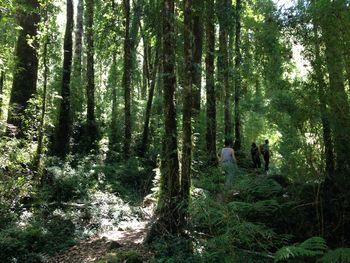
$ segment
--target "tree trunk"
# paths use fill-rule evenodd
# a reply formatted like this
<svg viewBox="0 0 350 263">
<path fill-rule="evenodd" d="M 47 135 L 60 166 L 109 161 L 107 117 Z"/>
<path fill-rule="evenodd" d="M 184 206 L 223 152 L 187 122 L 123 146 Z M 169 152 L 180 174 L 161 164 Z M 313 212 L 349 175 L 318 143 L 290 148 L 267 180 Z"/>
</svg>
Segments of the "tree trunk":
<svg viewBox="0 0 350 263">
<path fill-rule="evenodd" d="M 325 50 L 326 54 L 326 62 L 329 74 L 330 91 L 330 109 L 332 114 L 334 137 L 335 140 L 334 145 L 336 156 L 336 170 L 342 174 L 350 169 L 350 160 L 348 157 L 350 150 L 350 142 L 349 138 L 350 130 L 350 121 L 348 97 L 345 91 L 344 78 L 343 72 L 344 66 L 340 41 L 341 38 L 339 29 L 340 27 L 337 17 L 339 17 L 339 8 L 337 5 L 338 0 L 334 2 L 329 3 L 323 18 L 320 19 L 323 34 L 323 38 L 326 48 Z"/>
<path fill-rule="evenodd" d="M 231 91 L 229 83 L 228 53 L 228 27 L 229 29 L 228 21 L 230 6 L 230 0 L 224 0 L 220 2 L 218 7 L 219 33 L 219 46 L 218 69 L 218 79 L 220 87 L 224 90 L 224 133 L 226 139 L 232 139 L 232 131 L 231 108 Z"/>
<path fill-rule="evenodd" d="M 142 82 L 141 97 L 142 99 L 146 99 L 146 94 L 148 89 L 150 85 L 150 74 L 149 61 L 150 49 L 148 43 L 146 43 L 146 40 L 144 36 L 143 38 L 143 46 L 144 44 L 143 51 L 143 56 L 142 75 Z"/>
<path fill-rule="evenodd" d="M 125 28 L 124 51 L 124 65 L 123 82 L 124 94 L 125 114 L 124 119 L 125 117 L 124 123 L 125 127 L 124 128 L 124 158 L 125 160 L 129 159 L 130 155 L 131 135 L 131 79 L 132 61 L 130 31 L 130 0 L 124 0 L 125 24 Z"/>
<path fill-rule="evenodd" d="M 94 0 L 86 0 L 86 48 L 87 52 L 86 75 L 87 83 L 86 87 L 87 105 L 87 112 L 86 137 L 86 141 L 87 145 L 86 146 L 87 150 L 93 149 L 97 136 L 97 127 L 95 117 L 95 100 L 94 96 L 95 92 L 94 73 L 94 48 L 93 29 L 94 5 Z"/>
<path fill-rule="evenodd" d="M 0 72 L 0 122 L 2 118 L 3 113 L 2 115 L 3 98 L 3 92 L 5 77 L 5 72 L 6 71 L 2 70 Z"/>
<path fill-rule="evenodd" d="M 174 23 L 175 19 L 174 4 L 174 0 L 163 0 L 163 15 L 162 19 L 163 25 L 163 61 L 164 115 L 165 134 L 164 135 L 164 151 L 162 163 L 162 173 L 160 183 L 160 196 L 158 206 L 158 220 L 153 226 L 149 235 L 148 241 L 152 240 L 152 237 L 159 235 L 164 236 L 166 233 L 175 235 L 179 233 L 179 227 L 180 217 L 178 204 L 179 186 L 179 165 L 177 144 L 176 109 L 175 111 L 174 95 L 176 88 L 175 63 L 175 40 Z"/>
<path fill-rule="evenodd" d="M 235 38 L 235 92 L 235 99 L 234 97 L 235 106 L 235 149 L 240 151 L 241 147 L 241 118 L 240 107 L 241 85 L 241 31 L 241 11 L 242 7 L 241 0 L 236 0 L 236 15 Z"/>
<path fill-rule="evenodd" d="M 156 75 L 158 67 L 159 48 L 156 45 L 156 52 L 154 62 L 152 68 L 152 73 L 150 86 L 147 104 L 146 109 L 144 126 L 143 131 L 141 144 L 140 149 L 140 156 L 144 156 L 147 151 L 148 146 L 149 130 L 149 125 L 150 119 L 153 100 L 156 80 Z"/>
<path fill-rule="evenodd" d="M 59 157 L 64 158 L 69 152 L 70 147 L 69 145 L 71 130 L 71 125 L 70 96 L 70 90 L 71 70 L 73 50 L 73 41 L 72 36 L 74 24 L 73 21 L 73 4 L 72 0 L 67 0 L 67 15 L 66 28 L 64 40 L 64 54 L 63 65 L 61 93 L 62 98 L 60 108 L 58 124 L 56 128 L 56 134 L 54 146 L 53 150 L 53 154 Z"/>
<path fill-rule="evenodd" d="M 17 41 L 17 45 L 15 53 L 17 60 L 14 70 L 13 83 L 10 97 L 9 108 L 7 123 L 12 126 L 9 130 L 9 135 L 14 135 L 18 132 L 18 137 L 23 137 L 25 129 L 23 121 L 24 113 L 29 99 L 35 94 L 37 86 L 38 58 L 36 48 L 36 41 L 34 47 L 28 43 L 28 37 L 32 39 L 36 37 L 37 33 L 37 25 L 40 19 L 38 12 L 39 4 L 37 0 L 18 0 L 19 4 L 25 6 L 25 11 L 21 11 L 18 15 L 18 21 L 19 25 L 22 29 L 19 33 Z"/>
<path fill-rule="evenodd" d="M 206 19 L 207 17 L 206 26 L 206 62 L 206 101 L 207 107 L 206 120 L 207 124 L 206 129 L 206 140 L 207 150 L 209 158 L 209 164 L 213 165 L 217 165 L 216 140 L 216 98 L 214 78 L 214 65 L 215 43 L 215 29 L 213 9 L 214 9 L 214 0 L 206 0 Z"/>
<path fill-rule="evenodd" d="M 331 132 L 331 128 L 327 106 L 327 98 L 326 94 L 327 86 L 325 82 L 323 77 L 324 75 L 322 71 L 322 60 L 320 54 L 320 43 L 318 35 L 318 29 L 317 31 L 318 25 L 314 20 L 313 30 L 314 34 L 315 56 L 315 61 L 313 61 L 314 70 L 315 70 L 318 91 L 318 95 L 320 104 L 320 109 L 321 119 L 323 131 L 324 149 L 326 161 L 326 172 L 330 179 L 334 174 L 334 162 L 333 145 L 333 141 Z"/>
<path fill-rule="evenodd" d="M 349 207 L 349 187 L 350 161 L 349 157 L 350 147 L 350 119 L 349 104 L 344 82 L 344 68 L 340 28 L 341 27 L 339 19 L 341 10 L 340 0 L 329 2 L 323 0 L 319 19 L 322 32 L 322 39 L 325 44 L 326 63 L 329 75 L 329 80 L 330 90 L 329 94 L 330 116 L 334 138 L 334 152 L 336 157 L 335 176 L 325 181 L 325 196 L 327 210 L 325 225 L 331 229 L 332 234 L 331 238 L 338 237 L 330 242 L 334 243 L 337 242 L 339 246 L 343 246 L 345 242 L 349 237 L 350 220 Z"/>
<path fill-rule="evenodd" d="M 118 108 L 117 101 L 117 88 L 116 77 L 113 77 L 113 82 L 111 83 L 112 89 L 112 112 L 111 123 L 109 141 L 109 149 L 112 153 L 117 151 L 117 146 L 119 135 L 118 137 L 117 116 L 117 106 Z M 111 74 L 117 75 L 117 70 L 116 53 L 113 54 L 113 59 L 111 69 Z"/>
<path fill-rule="evenodd" d="M 182 140 L 181 183 L 180 187 L 181 205 L 181 218 L 180 226 L 184 226 L 186 222 L 186 218 L 190 199 L 191 173 L 192 151 L 192 126 L 191 122 L 192 112 L 192 90 L 194 71 L 194 67 L 193 62 L 194 58 L 192 53 L 193 45 L 193 33 L 194 28 L 192 24 L 192 0 L 185 0 L 184 5 L 184 55 L 185 69 L 184 76 L 183 99 L 183 125 Z"/>
<path fill-rule="evenodd" d="M 350 24 L 350 7 L 347 0 L 340 0 L 340 15 L 339 17 L 341 25 L 340 31 L 341 29 L 342 43 L 342 48 L 345 66 L 346 77 L 348 84 L 349 88 L 350 86 L 350 34 L 349 30 Z"/>
<path fill-rule="evenodd" d="M 82 109 L 84 97 L 84 93 L 82 91 L 81 87 L 83 86 L 82 79 L 82 50 L 83 46 L 82 41 L 84 29 L 83 24 L 84 0 L 78 0 L 76 21 L 75 38 L 74 58 L 73 63 L 73 73 L 72 77 L 73 79 L 71 89 L 72 96 L 71 97 L 71 104 L 72 120 L 74 121 L 80 114 Z"/>
<path fill-rule="evenodd" d="M 193 37 L 194 41 L 193 56 L 193 60 L 194 66 L 192 80 L 193 78 L 193 113 L 196 117 L 199 114 L 201 105 L 201 93 L 202 59 L 203 34 L 203 24 L 202 18 L 203 14 L 202 9 L 203 3 L 202 5 L 202 0 L 194 0 L 193 3 L 194 10 L 193 15 Z"/>
<path fill-rule="evenodd" d="M 44 68 L 43 77 L 43 85 L 42 100 L 40 120 L 38 131 L 38 142 L 35 160 L 35 167 L 40 181 L 42 178 L 42 170 L 41 159 L 43 151 L 44 128 L 45 124 L 46 104 L 47 103 L 46 99 L 47 95 L 47 87 L 49 71 L 48 50 L 49 41 L 48 28 L 48 6 L 46 2 L 45 7 L 45 15 L 44 19 L 45 27 L 45 40 L 43 50 L 42 58 L 43 62 L 42 63 Z"/>
</svg>

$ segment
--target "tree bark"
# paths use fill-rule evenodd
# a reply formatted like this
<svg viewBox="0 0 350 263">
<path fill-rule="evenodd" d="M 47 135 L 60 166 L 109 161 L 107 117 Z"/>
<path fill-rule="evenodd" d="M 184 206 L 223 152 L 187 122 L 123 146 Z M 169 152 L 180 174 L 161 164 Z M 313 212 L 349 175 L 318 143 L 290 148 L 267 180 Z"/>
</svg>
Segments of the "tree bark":
<svg viewBox="0 0 350 263">
<path fill-rule="evenodd" d="M 176 88 L 175 63 L 175 38 L 174 23 L 175 19 L 174 4 L 174 0 L 163 0 L 163 15 L 162 19 L 163 25 L 163 80 L 164 116 L 164 123 L 165 127 L 164 142 L 164 151 L 162 163 L 162 173 L 160 183 L 160 196 L 158 206 L 158 220 L 151 230 L 151 238 L 152 232 L 156 235 L 164 235 L 167 233 L 175 235 L 179 233 L 179 227 L 180 217 L 178 204 L 179 194 L 179 164 L 177 143 L 176 110 L 175 111 L 174 95 Z"/>
<path fill-rule="evenodd" d="M 40 19 L 38 12 L 39 4 L 37 0 L 19 0 L 20 7 L 23 7 L 24 10 L 19 11 L 18 20 L 19 25 L 22 29 L 19 33 L 17 40 L 17 45 L 15 53 L 17 60 L 14 70 L 13 83 L 10 97 L 8 117 L 7 122 L 10 125 L 14 125 L 9 130 L 9 134 L 15 135 L 17 132 L 19 137 L 23 137 L 25 129 L 23 121 L 24 113 L 29 99 L 35 94 L 37 86 L 38 59 L 36 50 L 37 48 L 36 41 L 34 47 L 28 43 L 28 37 L 32 39 L 36 37 L 37 33 L 37 25 Z"/>
<path fill-rule="evenodd" d="M 86 0 L 86 47 L 87 59 L 86 68 L 87 66 L 86 73 L 86 78 L 87 82 L 86 86 L 87 106 L 87 113 L 86 136 L 86 141 L 87 145 L 86 146 L 87 150 L 93 149 L 97 136 L 97 127 L 95 117 L 95 101 L 94 94 L 95 96 L 94 65 L 94 48 L 93 29 L 94 19 L 93 21 L 94 13 L 94 0 Z"/>
<path fill-rule="evenodd" d="M 3 101 L 3 91 L 5 79 L 5 72 L 6 71 L 2 70 L 0 72 L 0 120 L 2 119 L 2 115 L 3 115 L 2 111 Z"/>
<path fill-rule="evenodd" d="M 73 73 L 72 78 L 73 78 L 71 90 L 72 95 L 71 98 L 71 102 L 72 122 L 80 115 L 83 104 L 84 97 L 84 93 L 81 89 L 82 85 L 82 60 L 83 42 L 82 42 L 84 30 L 83 23 L 84 4 L 84 0 L 78 0 L 76 21 L 75 36 L 74 58 L 73 63 Z"/>
<path fill-rule="evenodd" d="M 124 0 L 125 24 L 125 28 L 124 51 L 124 70 L 123 77 L 124 99 L 125 108 L 124 115 L 124 157 L 125 160 L 129 159 L 130 155 L 131 139 L 131 81 L 132 59 L 131 49 L 130 28 L 130 0 Z"/>
<path fill-rule="evenodd" d="M 330 112 L 332 129 L 334 136 L 335 170 L 335 176 L 332 178 L 327 177 L 325 181 L 325 207 L 327 207 L 325 215 L 326 225 L 332 233 L 331 239 L 338 238 L 330 241 L 334 244 L 336 241 L 339 246 L 343 246 L 349 235 L 350 219 L 349 208 L 349 204 L 348 200 L 350 199 L 349 188 L 350 161 L 349 157 L 350 147 L 350 115 L 348 97 L 345 90 L 343 54 L 342 49 L 340 23 L 339 19 L 341 10 L 341 1 L 337 0 L 331 2 L 327 1 L 321 3 L 321 7 L 318 13 L 320 24 L 322 31 L 322 39 L 325 45 L 326 64 L 328 70 L 330 90 L 329 97 Z"/>
<path fill-rule="evenodd" d="M 206 49 L 206 61 L 205 59 L 206 67 L 206 105 L 207 103 L 206 120 L 207 124 L 206 129 L 206 142 L 207 150 L 209 157 L 209 165 L 217 165 L 216 140 L 216 98 L 214 78 L 214 65 L 215 43 L 215 23 L 213 11 L 214 7 L 214 0 L 206 0 Z"/>
<path fill-rule="evenodd" d="M 342 174 L 350 170 L 350 160 L 348 156 L 350 149 L 350 116 L 348 98 L 345 90 L 343 70 L 344 70 L 344 66 L 340 41 L 341 38 L 339 29 L 340 27 L 338 19 L 339 15 L 339 8 L 337 4 L 338 0 L 334 2 L 329 3 L 322 18 L 320 19 L 320 23 L 323 33 L 322 37 L 326 47 L 325 51 L 326 53 L 326 62 L 329 75 L 330 91 L 329 101 L 330 103 L 330 108 L 332 116 L 332 123 L 334 134 L 334 148 L 336 156 L 336 171 Z"/>
<path fill-rule="evenodd" d="M 43 77 L 43 82 L 42 103 L 41 108 L 40 121 L 38 130 L 38 142 L 35 160 L 35 167 L 37 171 L 39 179 L 39 180 L 42 179 L 42 167 L 41 162 L 43 150 L 44 129 L 45 125 L 46 103 L 48 102 L 46 101 L 47 95 L 47 87 L 49 71 L 48 50 L 49 41 L 48 28 L 48 5 L 46 1 L 45 8 L 45 15 L 44 19 L 45 27 L 45 40 L 43 50 L 42 58 L 43 62 L 42 63 L 44 68 Z"/>
<path fill-rule="evenodd" d="M 229 83 L 228 53 L 228 27 L 229 29 L 228 20 L 231 0 L 224 0 L 219 3 L 218 9 L 219 31 L 219 46 L 218 69 L 218 79 L 220 87 L 224 92 L 224 129 L 225 139 L 232 139 L 232 131 L 231 108 L 231 91 Z"/>
<path fill-rule="evenodd" d="M 186 222 L 186 218 L 190 199 L 191 173 L 192 151 L 192 126 L 191 122 L 192 114 L 192 98 L 193 96 L 192 91 L 194 71 L 194 66 L 193 64 L 194 58 L 192 53 L 193 49 L 193 33 L 194 28 L 192 24 L 192 0 L 185 0 L 184 5 L 184 55 L 185 69 L 184 76 L 183 99 L 183 113 L 182 144 L 181 177 L 180 193 L 181 199 L 180 201 L 182 205 L 181 208 L 180 226 L 184 226 Z"/>
<path fill-rule="evenodd" d="M 193 7 L 194 10 L 193 15 L 193 38 L 194 42 L 193 53 L 193 59 L 194 67 L 192 76 L 193 82 L 193 113 L 196 117 L 199 114 L 201 106 L 201 96 L 202 66 L 202 62 L 203 30 L 203 25 L 202 16 L 203 14 L 202 9 L 203 3 L 202 5 L 202 0 L 193 0 Z"/>
<path fill-rule="evenodd" d="M 318 34 L 318 25 L 314 19 L 313 28 L 314 37 L 315 55 L 315 60 L 313 61 L 313 65 L 315 72 L 317 84 L 318 92 L 318 96 L 320 104 L 320 110 L 322 126 L 323 130 L 324 150 L 326 161 L 326 172 L 329 178 L 333 178 L 334 172 L 334 162 L 333 143 L 330 120 L 329 119 L 329 114 L 327 108 L 327 101 L 326 90 L 328 89 L 323 77 L 324 75 L 322 71 L 322 59 L 320 53 L 320 42 Z"/>
<path fill-rule="evenodd" d="M 116 76 L 115 78 L 114 76 L 112 84 L 111 82 L 112 90 L 112 112 L 111 123 L 109 141 L 109 150 L 113 152 L 117 152 L 117 146 L 119 135 L 118 137 L 117 116 L 117 89 Z M 113 56 L 111 69 L 111 73 L 109 74 L 113 74 L 117 75 L 117 68 L 116 53 L 114 53 Z"/>
<path fill-rule="evenodd" d="M 141 144 L 140 149 L 140 156 L 145 156 L 146 151 L 147 153 L 149 134 L 149 126 L 151 114 L 153 100 L 156 80 L 156 77 L 158 66 L 159 49 L 156 45 L 156 52 L 154 62 L 152 68 L 152 73 L 150 87 L 149 92 L 146 109 L 144 126 L 143 131 Z"/>
<path fill-rule="evenodd" d="M 240 108 L 241 86 L 241 49 L 241 11 L 242 7 L 241 0 L 236 0 L 236 11 L 235 42 L 235 96 L 234 100 L 235 104 L 235 112 L 234 110 L 235 116 L 235 149 L 240 151 L 241 147 L 241 117 Z"/>
<path fill-rule="evenodd" d="M 53 150 L 53 154 L 59 157 L 64 158 L 69 152 L 70 147 L 69 143 L 70 139 L 72 122 L 71 121 L 70 96 L 70 89 L 71 71 L 73 51 L 73 41 L 72 36 L 74 24 L 73 4 L 72 0 L 67 0 L 67 15 L 66 28 L 64 40 L 64 54 L 63 65 L 61 93 L 62 98 L 60 108 L 58 124 L 56 128 L 56 133 L 54 146 Z"/>
</svg>

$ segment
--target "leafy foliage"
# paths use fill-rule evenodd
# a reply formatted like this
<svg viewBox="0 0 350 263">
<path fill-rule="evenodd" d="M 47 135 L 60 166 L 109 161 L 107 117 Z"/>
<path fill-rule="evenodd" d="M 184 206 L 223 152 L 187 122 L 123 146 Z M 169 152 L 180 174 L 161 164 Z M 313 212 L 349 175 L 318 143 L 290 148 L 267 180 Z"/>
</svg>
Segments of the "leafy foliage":
<svg viewBox="0 0 350 263">
<path fill-rule="evenodd" d="M 338 248 L 333 250 L 327 251 L 319 261 L 325 263 L 346 263 L 350 262 L 350 248 Z"/>
<path fill-rule="evenodd" d="M 291 246 L 287 246 L 283 247 L 276 252 L 275 255 L 275 262 L 277 262 L 288 259 L 295 258 L 300 258 L 300 259 L 309 257 L 313 257 L 322 255 L 327 248 L 327 247 L 326 243 L 324 239 L 320 237 L 312 237 L 302 242 L 302 243 Z"/>
</svg>

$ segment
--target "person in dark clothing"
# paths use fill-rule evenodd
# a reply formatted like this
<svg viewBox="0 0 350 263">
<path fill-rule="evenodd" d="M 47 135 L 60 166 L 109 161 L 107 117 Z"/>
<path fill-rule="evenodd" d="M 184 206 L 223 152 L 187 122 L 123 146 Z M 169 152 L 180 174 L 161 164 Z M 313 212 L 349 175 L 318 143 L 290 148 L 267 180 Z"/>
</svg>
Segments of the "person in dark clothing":
<svg viewBox="0 0 350 263">
<path fill-rule="evenodd" d="M 270 156 L 269 141 L 267 140 L 265 140 L 265 143 L 262 148 L 262 152 L 265 164 L 265 171 L 267 172 L 269 169 L 269 162 Z"/>
<path fill-rule="evenodd" d="M 257 146 L 255 142 L 253 142 L 251 146 L 251 155 L 253 163 L 253 167 L 256 168 L 261 168 L 260 152 L 258 147 Z"/>
</svg>

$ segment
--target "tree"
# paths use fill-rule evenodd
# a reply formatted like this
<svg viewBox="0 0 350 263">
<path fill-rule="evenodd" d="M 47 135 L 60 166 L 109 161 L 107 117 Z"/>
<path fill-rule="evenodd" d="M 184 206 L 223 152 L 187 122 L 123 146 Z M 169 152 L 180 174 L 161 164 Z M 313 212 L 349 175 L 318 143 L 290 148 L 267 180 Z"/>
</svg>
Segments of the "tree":
<svg viewBox="0 0 350 263">
<path fill-rule="evenodd" d="M 151 114 L 152 105 L 153 101 L 154 93 L 155 88 L 157 71 L 159 66 L 158 64 L 159 56 L 159 48 L 160 47 L 156 46 L 156 51 L 153 64 L 152 69 L 151 81 L 149 91 L 147 103 L 146 107 L 145 118 L 144 126 L 142 135 L 142 139 L 140 148 L 140 152 L 141 156 L 144 156 L 147 151 L 148 142 L 149 136 L 149 126 Z"/>
<path fill-rule="evenodd" d="M 95 100 L 94 95 L 95 97 L 94 66 L 94 46 L 93 29 L 94 19 L 93 21 L 94 15 L 94 0 L 86 0 L 86 54 L 87 52 L 86 76 L 87 82 L 86 86 L 87 102 L 87 117 L 86 132 L 87 146 L 86 144 L 88 150 L 92 148 L 94 144 L 97 137 L 97 126 L 95 118 Z"/>
<path fill-rule="evenodd" d="M 72 120 L 71 120 L 70 97 L 70 90 L 71 70 L 73 50 L 73 41 L 72 37 L 73 29 L 73 17 L 74 13 L 73 8 L 73 4 L 72 0 L 67 0 L 67 13 L 66 30 L 64 40 L 64 54 L 62 75 L 61 94 L 62 98 L 60 106 L 58 124 L 56 128 L 56 132 L 54 145 L 53 150 L 53 154 L 63 158 L 69 153 L 70 146 L 69 144 L 70 140 Z"/>
<path fill-rule="evenodd" d="M 228 40 L 229 26 L 230 20 L 229 20 L 231 8 L 231 0 L 222 0 L 224 1 L 219 1 L 218 6 L 219 33 L 219 45 L 218 68 L 218 80 L 220 89 L 222 89 L 224 93 L 224 132 L 225 138 L 230 139 L 232 138 L 232 129 L 231 106 L 231 90 L 229 80 L 229 73 L 228 44 Z"/>
<path fill-rule="evenodd" d="M 185 0 L 184 5 L 184 52 L 185 68 L 183 98 L 183 109 L 182 148 L 181 169 L 180 202 L 182 203 L 181 212 L 181 220 L 180 225 L 184 225 L 186 217 L 190 197 L 191 175 L 192 149 L 192 125 L 191 121 L 192 115 L 193 80 L 194 74 L 193 76 L 194 67 L 193 62 L 194 58 L 192 53 L 193 51 L 193 36 L 192 13 L 192 0 Z"/>
<path fill-rule="evenodd" d="M 131 47 L 130 30 L 130 0 L 124 0 L 125 24 L 124 48 L 124 68 L 123 77 L 124 99 L 125 108 L 124 115 L 124 159 L 128 159 L 130 156 L 131 134 L 131 81 L 132 59 Z"/>
<path fill-rule="evenodd" d="M 177 136 L 176 113 L 174 101 L 174 96 L 176 87 L 175 64 L 175 45 L 174 22 L 175 17 L 174 8 L 174 0 L 163 0 L 162 30 L 163 40 L 163 55 L 162 59 L 163 65 L 163 89 L 164 111 L 164 139 L 163 148 L 164 146 L 162 165 L 162 173 L 160 183 L 160 194 L 157 211 L 158 219 L 150 231 L 148 241 L 150 241 L 157 235 L 164 235 L 164 233 L 174 234 L 175 235 L 179 233 L 179 229 L 180 215 L 178 206 L 180 181 L 179 178 L 179 165 L 177 141 Z"/>
<path fill-rule="evenodd" d="M 236 13 L 235 20 L 236 18 L 235 27 L 235 82 L 235 93 L 234 97 L 235 107 L 235 149 L 240 151 L 241 145 L 241 115 L 240 108 L 241 86 L 241 49 L 241 11 L 242 7 L 241 0 L 236 0 Z"/>
<path fill-rule="evenodd" d="M 75 32 L 75 41 L 73 63 L 72 81 L 71 90 L 71 109 L 72 121 L 76 121 L 75 120 L 81 112 L 83 104 L 84 94 L 82 88 L 83 84 L 82 77 L 82 62 L 83 48 L 83 44 L 84 22 L 83 14 L 84 12 L 84 0 L 78 0 L 77 9 L 76 21 Z"/>
<path fill-rule="evenodd" d="M 29 99 L 35 94 L 37 86 L 37 77 L 38 67 L 37 46 L 35 40 L 32 45 L 29 43 L 29 39 L 33 40 L 37 34 L 37 25 L 40 19 L 38 12 L 39 4 L 37 0 L 18 0 L 19 6 L 18 23 L 21 28 L 17 40 L 17 44 L 15 53 L 16 59 L 16 66 L 15 64 L 12 88 L 10 97 L 9 108 L 7 123 L 16 126 L 18 134 L 18 137 L 23 137 L 25 130 L 23 119 L 25 110 L 27 107 Z"/>
<path fill-rule="evenodd" d="M 350 224 L 349 217 L 349 207 L 348 203 L 349 197 L 349 183 L 348 176 L 350 172 L 350 160 L 347 155 L 350 151 L 350 116 L 348 96 L 345 90 L 344 75 L 344 64 L 340 31 L 341 26 L 339 18 L 343 6 L 342 0 L 338 0 L 330 2 L 322 0 L 318 2 L 320 8 L 319 17 L 320 24 L 322 31 L 322 39 L 325 45 L 326 64 L 328 72 L 330 89 L 329 96 L 329 101 L 332 129 L 334 136 L 335 169 L 334 177 L 326 181 L 325 190 L 327 199 L 333 202 L 328 205 L 335 208 L 331 214 L 326 218 L 331 222 L 337 221 L 338 227 L 333 232 L 337 232 L 337 236 L 340 236 L 342 240 L 346 239 L 348 229 Z"/>
<path fill-rule="evenodd" d="M 334 148 L 336 155 L 336 170 L 342 174 L 350 169 L 350 160 L 347 155 L 350 151 L 350 143 L 349 139 L 350 129 L 350 115 L 348 98 L 345 89 L 343 70 L 344 70 L 344 64 L 342 54 L 340 30 L 340 22 L 337 18 L 340 16 L 341 0 L 338 0 L 330 3 L 321 2 L 323 9 L 320 18 L 320 25 L 322 29 L 322 40 L 324 41 L 326 49 L 325 49 L 327 69 L 329 74 L 330 92 L 329 100 L 333 123 L 332 123 L 335 141 L 334 142 Z"/>
<path fill-rule="evenodd" d="M 44 35 L 42 57 L 42 62 L 44 70 L 43 73 L 43 82 L 42 101 L 38 133 L 38 142 L 36 154 L 35 159 L 35 165 L 37 172 L 40 178 L 42 175 L 42 162 L 41 164 L 43 150 L 44 146 L 44 133 L 45 119 L 47 104 L 47 92 L 49 68 L 48 50 L 49 42 L 49 35 L 48 30 L 49 32 L 48 9 L 48 3 L 46 0 L 44 8 L 44 18 L 43 29 Z"/>
<path fill-rule="evenodd" d="M 2 118 L 2 114 L 3 98 L 3 92 L 5 77 L 5 72 L 6 71 L 2 70 L 0 72 L 0 121 Z"/>
<path fill-rule="evenodd" d="M 320 44 L 321 46 L 318 31 L 318 25 L 317 21 L 313 18 L 313 29 L 314 55 L 314 60 L 312 64 L 314 68 L 318 91 L 318 96 L 320 104 L 320 110 L 323 133 L 324 149 L 326 161 L 326 171 L 329 178 L 332 178 L 334 174 L 334 163 L 333 142 L 332 135 L 331 126 L 329 118 L 329 113 L 327 109 L 328 102 L 327 101 L 327 92 L 328 88 L 325 82 L 324 77 L 324 73 L 322 67 L 323 61 L 321 57 Z"/>
<path fill-rule="evenodd" d="M 216 140 L 216 96 L 214 78 L 214 64 L 215 42 L 215 22 L 213 10 L 214 8 L 214 0 L 206 0 L 206 59 L 205 61 L 206 65 L 206 103 L 207 107 L 206 114 L 206 120 L 207 124 L 206 129 L 206 144 L 207 150 L 209 157 L 209 164 L 213 165 L 217 165 Z"/>
<path fill-rule="evenodd" d="M 200 111 L 201 105 L 201 98 L 202 64 L 203 28 L 203 22 L 202 18 L 203 14 L 203 4 L 201 0 L 193 0 L 193 40 L 194 44 L 193 51 L 193 58 L 194 68 L 192 72 L 193 86 L 193 113 L 196 117 Z"/>
</svg>

